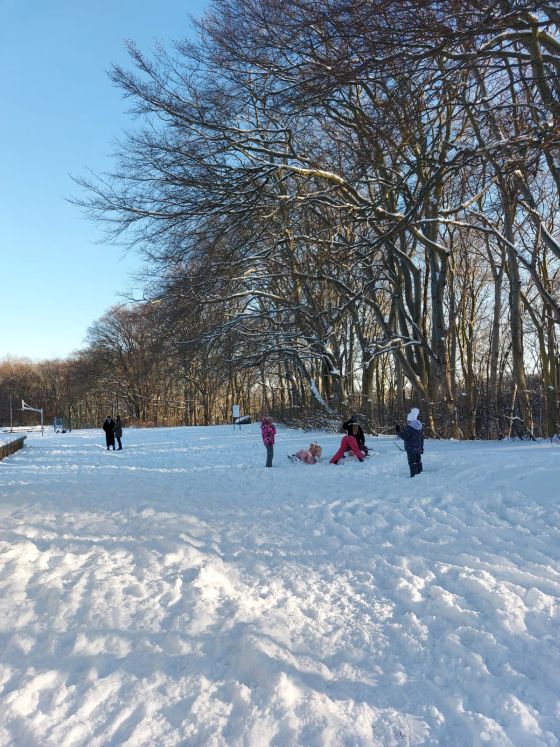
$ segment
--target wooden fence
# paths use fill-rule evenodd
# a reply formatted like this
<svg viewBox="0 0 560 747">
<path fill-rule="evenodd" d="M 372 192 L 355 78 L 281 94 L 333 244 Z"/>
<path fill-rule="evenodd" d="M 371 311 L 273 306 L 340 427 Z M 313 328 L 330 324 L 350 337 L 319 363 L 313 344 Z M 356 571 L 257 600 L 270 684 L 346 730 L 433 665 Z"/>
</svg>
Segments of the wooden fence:
<svg viewBox="0 0 560 747">
<path fill-rule="evenodd" d="M 26 436 L 22 436 L 6 444 L 0 445 L 0 460 L 14 453 L 23 447 Z"/>
</svg>

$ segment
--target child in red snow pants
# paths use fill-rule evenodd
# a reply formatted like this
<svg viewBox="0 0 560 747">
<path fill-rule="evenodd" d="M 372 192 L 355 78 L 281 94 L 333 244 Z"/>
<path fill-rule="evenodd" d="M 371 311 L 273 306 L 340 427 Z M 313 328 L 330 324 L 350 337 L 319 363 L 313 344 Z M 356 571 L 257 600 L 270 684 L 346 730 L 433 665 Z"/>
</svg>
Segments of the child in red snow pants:
<svg viewBox="0 0 560 747">
<path fill-rule="evenodd" d="M 349 447 L 361 463 L 364 461 L 363 455 L 358 446 L 357 440 L 354 436 L 346 435 L 341 439 L 341 444 L 339 449 L 329 462 L 332 464 L 337 464 L 339 460 L 344 454 Z"/>
</svg>

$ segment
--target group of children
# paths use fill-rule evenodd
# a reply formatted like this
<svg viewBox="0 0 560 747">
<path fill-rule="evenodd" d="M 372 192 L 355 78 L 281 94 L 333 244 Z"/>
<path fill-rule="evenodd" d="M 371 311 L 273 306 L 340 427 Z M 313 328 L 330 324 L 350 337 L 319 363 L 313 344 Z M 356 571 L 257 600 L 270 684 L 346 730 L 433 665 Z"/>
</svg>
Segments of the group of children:
<svg viewBox="0 0 560 747">
<path fill-rule="evenodd" d="M 421 457 L 424 445 L 423 424 L 418 420 L 419 408 L 412 408 L 407 417 L 407 426 L 403 429 L 396 423 L 397 436 L 404 441 L 411 477 L 421 473 L 422 469 Z M 355 416 L 353 416 L 342 425 L 345 434 L 342 438 L 340 446 L 328 463 L 336 465 L 347 453 L 352 453 L 361 463 L 368 454 L 368 449 L 365 443 L 365 435 Z M 272 467 L 273 452 L 276 430 L 272 420 L 268 415 L 261 418 L 261 432 L 267 455 L 266 460 L 266 467 Z M 290 455 L 289 459 L 295 462 L 300 461 L 306 464 L 316 464 L 322 454 L 322 449 L 316 442 L 312 442 L 308 449 L 301 449 L 294 454 Z"/>
</svg>

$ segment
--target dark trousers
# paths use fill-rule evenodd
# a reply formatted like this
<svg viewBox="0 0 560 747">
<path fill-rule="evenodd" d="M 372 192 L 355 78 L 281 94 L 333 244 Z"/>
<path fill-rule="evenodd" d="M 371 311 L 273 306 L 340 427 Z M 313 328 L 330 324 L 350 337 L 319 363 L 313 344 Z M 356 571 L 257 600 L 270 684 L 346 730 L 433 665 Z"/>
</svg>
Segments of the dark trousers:
<svg viewBox="0 0 560 747">
<path fill-rule="evenodd" d="M 272 467 L 273 453 L 273 445 L 267 445 L 266 448 L 267 457 L 266 462 L 266 467 Z"/>
<path fill-rule="evenodd" d="M 413 477 L 422 472 L 421 452 L 407 452 L 407 457 L 409 465 L 410 471 L 410 476 Z"/>
<path fill-rule="evenodd" d="M 115 443 L 114 436 L 111 434 L 106 434 L 106 438 L 107 450 L 109 450 L 111 446 L 112 447 L 114 451 L 115 447 Z"/>
<path fill-rule="evenodd" d="M 121 437 L 117 435 L 115 437 L 118 444 L 118 449 L 121 450 L 122 448 L 122 446 Z"/>
</svg>

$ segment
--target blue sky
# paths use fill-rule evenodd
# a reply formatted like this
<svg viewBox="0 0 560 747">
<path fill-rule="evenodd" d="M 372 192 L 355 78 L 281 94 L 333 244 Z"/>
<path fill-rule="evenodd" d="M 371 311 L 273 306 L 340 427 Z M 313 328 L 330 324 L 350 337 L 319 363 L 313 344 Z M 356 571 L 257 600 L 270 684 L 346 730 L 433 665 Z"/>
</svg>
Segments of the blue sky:
<svg viewBox="0 0 560 747">
<path fill-rule="evenodd" d="M 130 275 L 139 268 L 139 260 L 118 247 L 100 243 L 102 228 L 84 218 L 80 210 L 65 199 L 80 192 L 70 176 L 86 176 L 88 169 L 100 172 L 111 170 L 115 141 L 131 123 L 125 102 L 106 74 L 113 62 L 127 62 L 124 39 L 133 39 L 143 51 L 150 51 L 157 41 L 166 45 L 191 33 L 189 15 L 199 16 L 209 4 L 204 0 L 102 0 L 89 3 L 74 0 L 0 0 L 0 76 L 1 86 L 0 151 L 0 265 L 3 311 L 9 322 L 0 324 L 0 359 L 10 356 L 36 360 L 66 356 L 83 345 L 87 328 L 112 305 L 123 300 L 120 294 L 135 286 Z"/>
</svg>

